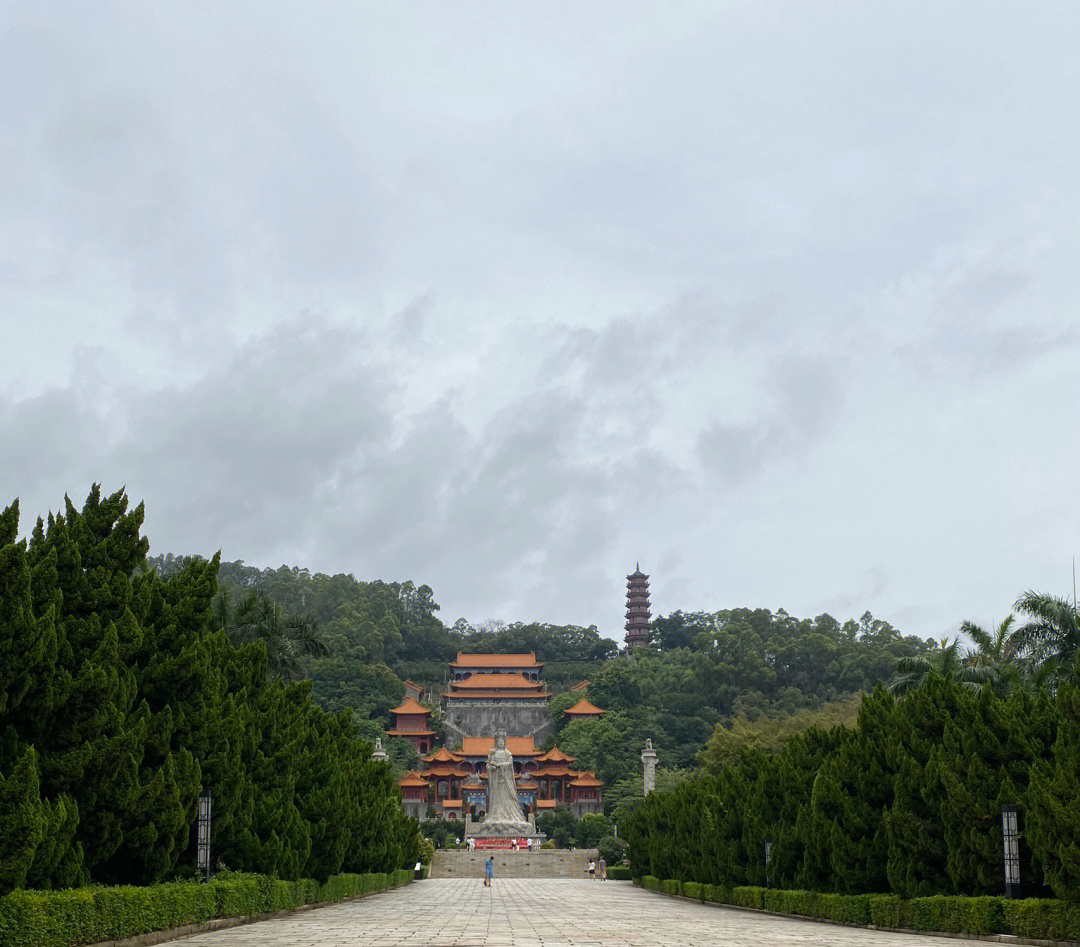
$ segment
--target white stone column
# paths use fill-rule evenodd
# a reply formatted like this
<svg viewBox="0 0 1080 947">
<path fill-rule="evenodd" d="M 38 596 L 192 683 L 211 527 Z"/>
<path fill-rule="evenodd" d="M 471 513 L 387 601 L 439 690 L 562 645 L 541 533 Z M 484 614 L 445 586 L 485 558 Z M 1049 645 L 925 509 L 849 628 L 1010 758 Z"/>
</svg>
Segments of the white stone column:
<svg viewBox="0 0 1080 947">
<path fill-rule="evenodd" d="M 651 739 L 647 739 L 645 748 L 640 756 L 643 763 L 643 795 L 646 796 L 651 792 L 655 790 L 655 773 L 657 761 L 657 753 L 653 748 Z"/>
</svg>

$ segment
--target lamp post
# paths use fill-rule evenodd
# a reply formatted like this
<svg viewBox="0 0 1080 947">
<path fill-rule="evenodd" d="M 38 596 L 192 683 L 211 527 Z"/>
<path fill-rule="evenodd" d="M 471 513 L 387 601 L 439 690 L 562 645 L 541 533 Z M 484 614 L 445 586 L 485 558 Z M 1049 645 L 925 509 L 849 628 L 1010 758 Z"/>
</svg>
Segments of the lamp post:
<svg viewBox="0 0 1080 947">
<path fill-rule="evenodd" d="M 769 889 L 769 867 L 771 860 L 771 853 L 772 843 L 771 838 L 766 838 L 764 844 L 765 864 L 766 886 Z"/>
<path fill-rule="evenodd" d="M 209 881 L 211 873 L 211 859 L 210 838 L 212 798 L 210 790 L 203 790 L 200 794 L 198 804 L 196 828 L 197 854 L 197 867 L 203 872 L 205 880 Z"/>
<path fill-rule="evenodd" d="M 1017 817 L 1016 805 L 1005 803 L 1002 807 L 1002 832 L 1004 859 L 1004 874 L 1006 897 L 1014 898 L 1014 888 L 1019 886 L 1020 880 Z"/>
</svg>

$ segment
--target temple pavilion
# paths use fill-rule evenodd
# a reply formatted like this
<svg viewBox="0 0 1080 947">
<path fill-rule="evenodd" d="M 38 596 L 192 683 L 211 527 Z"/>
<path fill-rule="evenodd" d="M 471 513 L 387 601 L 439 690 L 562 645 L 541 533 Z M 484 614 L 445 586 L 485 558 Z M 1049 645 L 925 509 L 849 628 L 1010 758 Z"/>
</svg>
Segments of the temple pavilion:
<svg viewBox="0 0 1080 947">
<path fill-rule="evenodd" d="M 543 666 L 533 654 L 459 654 L 451 664 L 448 685 L 444 695 L 444 724 L 450 745 L 434 750 L 427 717 L 431 712 L 410 698 L 393 710 L 394 724 L 388 734 L 412 739 L 420 754 L 420 765 L 400 779 L 403 806 L 408 814 L 424 820 L 433 809 L 435 817 L 458 821 L 468 815 L 478 821 L 486 815 L 488 800 L 486 765 L 497 728 L 507 730 L 507 748 L 513 756 L 519 803 L 527 814 L 568 806 L 576 816 L 603 812 L 602 783 L 593 772 L 576 769 L 577 759 L 554 747 L 546 752 L 537 746 L 538 738 L 546 740 L 551 730 L 547 707 L 551 696 L 541 678 Z M 606 712 L 583 698 L 567 712 L 569 720 L 598 717 Z"/>
</svg>

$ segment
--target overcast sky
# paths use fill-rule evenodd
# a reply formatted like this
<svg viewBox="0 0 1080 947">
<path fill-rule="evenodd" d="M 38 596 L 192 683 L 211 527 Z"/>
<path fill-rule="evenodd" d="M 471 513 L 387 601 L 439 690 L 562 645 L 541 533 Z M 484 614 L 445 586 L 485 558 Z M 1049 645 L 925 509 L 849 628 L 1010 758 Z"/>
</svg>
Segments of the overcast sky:
<svg viewBox="0 0 1080 947">
<path fill-rule="evenodd" d="M 1027 2 L 476 3 L 0 3 L 0 504 L 21 496 L 25 520 L 84 496 L 93 480 L 145 501 L 152 552 L 194 553 L 431 584 L 444 617 L 589 623 L 621 638 L 625 577 L 637 559 L 652 576 L 654 612 L 748 606 L 855 617 L 868 609 L 906 631 L 939 638 L 964 620 L 999 621 L 1025 587 L 1071 595 L 1071 558 L 1080 548 L 1080 4 Z"/>
</svg>

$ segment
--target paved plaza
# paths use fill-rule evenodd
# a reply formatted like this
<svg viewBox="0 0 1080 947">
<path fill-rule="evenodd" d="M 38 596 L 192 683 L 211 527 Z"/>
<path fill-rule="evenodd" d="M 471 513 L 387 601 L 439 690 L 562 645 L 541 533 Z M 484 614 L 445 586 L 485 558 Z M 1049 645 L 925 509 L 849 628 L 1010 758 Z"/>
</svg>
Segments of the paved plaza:
<svg viewBox="0 0 1080 947">
<path fill-rule="evenodd" d="M 288 917 L 190 937 L 180 942 L 186 947 L 482 947 L 558 947 L 564 945 L 603 947 L 678 947 L 694 945 L 721 945 L 735 947 L 777 947 L 791 945 L 828 945 L 838 947 L 952 947 L 973 941 L 863 930 L 699 904 L 635 888 L 629 882 L 535 879 L 496 879 L 492 889 L 484 889 L 479 880 L 433 879 L 359 900 L 299 913 Z"/>
</svg>

